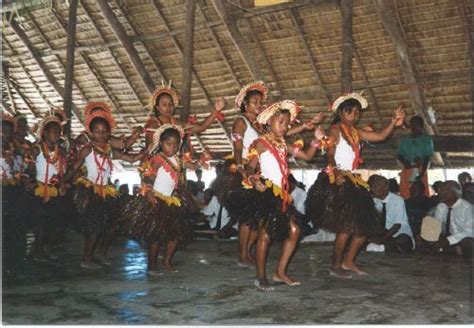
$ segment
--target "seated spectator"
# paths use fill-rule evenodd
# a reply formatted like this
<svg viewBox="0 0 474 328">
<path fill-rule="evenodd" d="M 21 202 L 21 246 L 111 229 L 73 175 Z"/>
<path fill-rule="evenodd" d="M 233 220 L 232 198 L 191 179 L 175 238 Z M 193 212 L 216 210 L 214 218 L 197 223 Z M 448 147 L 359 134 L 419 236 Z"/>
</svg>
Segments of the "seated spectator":
<svg viewBox="0 0 474 328">
<path fill-rule="evenodd" d="M 206 215 L 211 229 L 217 231 L 218 233 L 217 237 L 222 238 L 228 238 L 232 236 L 237 236 L 237 224 L 231 221 L 227 211 L 219 202 L 216 196 L 213 196 L 207 206 L 202 209 L 201 212 Z"/>
<path fill-rule="evenodd" d="M 416 236 L 420 233 L 422 221 L 427 214 L 431 207 L 431 203 L 430 198 L 426 196 L 425 192 L 425 188 L 424 184 L 420 181 L 415 181 L 410 188 L 410 198 L 405 200 L 405 204 L 409 220 L 410 225 L 415 236 Z"/>
<path fill-rule="evenodd" d="M 204 194 L 205 184 L 202 180 L 202 174 L 203 174 L 202 170 L 198 168 L 198 169 L 195 170 L 196 178 L 197 176 L 197 181 L 195 182 L 197 191 L 197 195 L 196 196 L 198 200 L 202 203 L 204 202 Z"/>
<path fill-rule="evenodd" d="M 431 208 L 432 208 L 436 207 L 439 203 L 440 202 L 439 197 L 439 188 L 442 183 L 443 182 L 438 180 L 433 183 L 432 188 L 434 193 L 430 198 L 430 202 Z"/>
<path fill-rule="evenodd" d="M 462 198 L 461 186 L 455 181 L 450 180 L 443 183 L 440 187 L 439 193 L 441 201 L 436 208 L 434 216 L 442 222 L 442 233 L 437 244 L 440 250 L 450 252 L 454 250 L 456 254 L 469 256 L 472 254 L 473 240 L 473 218 L 474 208 L 472 204 Z"/>
<path fill-rule="evenodd" d="M 469 203 L 474 204 L 474 183 L 470 182 L 465 184 L 462 187 L 463 199 L 467 200 Z"/>
<path fill-rule="evenodd" d="M 392 178 L 388 180 L 389 182 L 389 191 L 395 194 L 399 195 L 400 191 L 399 185 L 396 179 Z"/>
<path fill-rule="evenodd" d="M 461 188 L 464 184 L 472 182 L 472 176 L 467 172 L 463 172 L 458 175 L 458 181 L 461 186 Z"/>
<path fill-rule="evenodd" d="M 390 192 L 389 191 L 389 183 L 387 179 L 378 175 L 374 175 L 369 178 L 370 189 L 374 199 L 375 207 L 379 213 L 383 230 L 380 235 L 370 239 L 369 242 L 377 244 L 383 244 L 388 251 L 397 251 L 401 253 L 409 251 L 413 249 L 415 245 L 412 231 L 409 224 L 404 201 L 402 197 Z"/>
</svg>

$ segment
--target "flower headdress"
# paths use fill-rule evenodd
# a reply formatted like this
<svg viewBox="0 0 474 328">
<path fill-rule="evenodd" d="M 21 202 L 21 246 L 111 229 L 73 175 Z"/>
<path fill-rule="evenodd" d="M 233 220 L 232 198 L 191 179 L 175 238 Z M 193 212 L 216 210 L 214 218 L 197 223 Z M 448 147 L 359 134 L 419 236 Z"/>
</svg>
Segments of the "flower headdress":
<svg viewBox="0 0 474 328">
<path fill-rule="evenodd" d="M 93 119 L 99 117 L 105 119 L 109 124 L 111 131 L 115 126 L 115 121 L 112 116 L 111 109 L 107 103 L 103 102 L 91 102 L 86 105 L 84 112 L 86 132 L 91 133 L 90 126 Z"/>
<path fill-rule="evenodd" d="M 368 103 L 366 99 L 362 96 L 362 93 L 361 93 L 351 92 L 353 93 L 344 94 L 337 98 L 330 108 L 330 112 L 331 110 L 335 114 L 337 110 L 340 105 L 345 101 L 351 99 L 353 99 L 359 102 L 361 106 L 361 109 L 365 109 L 368 107 Z"/>
<path fill-rule="evenodd" d="M 152 145 L 151 146 L 150 153 L 152 153 L 156 150 L 159 145 L 161 136 L 164 131 L 168 129 L 173 129 L 177 130 L 180 136 L 180 143 L 179 147 L 181 147 L 185 134 L 183 129 L 181 126 L 172 124 L 164 124 L 159 127 L 159 128 L 154 130 L 153 139 Z"/>
<path fill-rule="evenodd" d="M 281 110 L 288 110 L 290 114 L 290 122 L 294 122 L 301 109 L 301 108 L 295 101 L 289 100 L 283 100 L 270 105 L 257 116 L 257 122 L 261 124 L 267 124 L 268 120 L 277 112 Z"/>
<path fill-rule="evenodd" d="M 42 137 L 44 132 L 45 127 L 50 123 L 54 122 L 55 123 L 59 126 L 61 130 L 61 133 L 62 135 L 63 127 L 62 121 L 55 116 L 50 112 L 49 113 L 45 115 L 39 124 L 37 132 L 38 139 L 39 137 L 40 141 Z"/>
<path fill-rule="evenodd" d="M 266 100 L 268 92 L 268 89 L 263 81 L 255 81 L 253 82 L 248 84 L 241 88 L 241 89 L 235 100 L 235 106 L 240 109 L 242 103 L 246 96 L 248 92 L 255 90 L 262 92 L 263 100 Z"/>
<path fill-rule="evenodd" d="M 150 97 L 148 107 L 151 111 L 155 107 L 158 97 L 163 94 L 168 94 L 172 99 L 174 105 L 176 108 L 179 104 L 179 97 L 176 91 L 171 85 L 171 79 L 166 87 L 163 81 L 161 81 L 162 86 L 156 89 Z"/>
</svg>

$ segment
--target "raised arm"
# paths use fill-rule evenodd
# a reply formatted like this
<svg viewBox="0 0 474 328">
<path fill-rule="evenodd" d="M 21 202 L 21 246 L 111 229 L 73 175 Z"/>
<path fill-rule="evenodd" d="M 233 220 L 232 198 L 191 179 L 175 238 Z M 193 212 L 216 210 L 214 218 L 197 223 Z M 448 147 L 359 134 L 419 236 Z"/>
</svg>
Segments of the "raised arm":
<svg viewBox="0 0 474 328">
<path fill-rule="evenodd" d="M 143 127 L 135 127 L 137 128 L 133 128 L 131 135 L 127 137 L 123 136 L 119 137 L 113 136 L 111 136 L 110 140 L 112 148 L 121 149 L 119 150 L 127 149 L 133 145 L 138 139 L 143 131 Z"/>
<path fill-rule="evenodd" d="M 138 153 L 134 153 L 132 154 L 128 153 L 124 153 L 119 150 L 112 148 L 112 151 L 114 159 L 119 159 L 123 160 L 127 162 L 133 163 L 137 161 L 141 160 L 146 156 L 148 152 L 147 149 L 144 149 Z"/>
<path fill-rule="evenodd" d="M 183 126 L 186 132 L 196 133 L 200 133 L 206 130 L 212 123 L 216 117 L 221 111 L 224 107 L 225 106 L 225 102 L 224 98 L 220 97 L 221 98 L 217 98 L 214 104 L 213 111 L 205 120 L 199 123 L 184 123 Z"/>
<path fill-rule="evenodd" d="M 366 131 L 361 129 L 357 129 L 362 140 L 372 142 L 379 142 L 383 141 L 389 137 L 392 133 L 395 128 L 401 126 L 405 117 L 405 113 L 401 105 L 395 110 L 395 114 L 390 123 L 379 132 L 370 131 Z"/>
<path fill-rule="evenodd" d="M 66 174 L 64 178 L 65 182 L 71 180 L 83 164 L 86 157 L 91 153 L 92 149 L 90 146 L 84 146 L 79 152 L 77 160 L 74 162 L 70 169 Z"/>
<path fill-rule="evenodd" d="M 238 165 L 242 165 L 243 140 L 244 135 L 247 128 L 247 126 L 242 118 L 238 117 L 234 122 L 232 129 L 232 136 L 234 152 L 234 159 L 237 164 Z"/>
<path fill-rule="evenodd" d="M 314 129 L 315 125 L 319 123 L 324 120 L 324 113 L 320 112 L 310 120 L 307 121 L 302 124 L 295 126 L 291 127 L 287 132 L 287 136 L 289 136 L 300 133 L 301 132 L 309 130 Z"/>
</svg>

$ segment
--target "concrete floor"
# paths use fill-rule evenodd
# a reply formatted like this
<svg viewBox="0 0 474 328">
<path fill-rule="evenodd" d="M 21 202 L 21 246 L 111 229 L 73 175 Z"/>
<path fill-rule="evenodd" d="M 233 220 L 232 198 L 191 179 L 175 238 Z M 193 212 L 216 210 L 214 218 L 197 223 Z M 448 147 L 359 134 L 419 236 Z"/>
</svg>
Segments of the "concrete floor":
<svg viewBox="0 0 474 328">
<path fill-rule="evenodd" d="M 260 292 L 253 287 L 254 270 L 237 267 L 237 241 L 195 241 L 176 255 L 175 262 L 180 269 L 178 273 L 165 273 L 162 277 L 150 278 L 146 276 L 146 254 L 135 241 L 119 240 L 111 248 L 112 266 L 95 272 L 85 271 L 79 267 L 82 243 L 80 235 L 68 233 L 66 242 L 58 253 L 60 259 L 44 263 L 35 263 L 27 256 L 14 273 L 3 274 L 3 323 L 8 324 L 186 324 L 190 325 L 201 324 L 237 325 L 260 324 L 473 324 L 474 318 L 469 316 L 470 261 L 463 259 L 417 254 L 405 255 L 362 252 L 360 262 L 369 272 L 370 276 L 347 280 L 342 280 L 328 276 L 332 245 L 328 244 L 302 244 L 290 265 L 289 273 L 303 282 L 300 287 L 277 286 L 273 292 Z M 270 274 L 275 265 L 280 245 L 275 243 L 271 249 L 268 269 Z"/>
</svg>

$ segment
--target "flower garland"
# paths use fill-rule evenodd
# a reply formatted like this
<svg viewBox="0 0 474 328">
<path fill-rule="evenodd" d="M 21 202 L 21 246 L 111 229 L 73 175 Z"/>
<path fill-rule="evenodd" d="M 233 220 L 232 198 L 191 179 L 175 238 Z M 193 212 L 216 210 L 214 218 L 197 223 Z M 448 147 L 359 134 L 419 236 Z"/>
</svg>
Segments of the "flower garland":
<svg viewBox="0 0 474 328">
<path fill-rule="evenodd" d="M 161 165 L 166 172 L 170 175 L 175 184 L 175 188 L 177 187 L 179 182 L 179 178 L 181 174 L 181 163 L 179 157 L 176 155 L 173 156 L 177 164 L 175 165 L 167 158 L 161 154 L 157 154 L 152 160 L 152 162 L 156 162 Z"/>
<path fill-rule="evenodd" d="M 357 130 L 354 126 L 350 126 L 340 122 L 339 126 L 344 138 L 346 139 L 351 146 L 355 154 L 355 156 L 354 160 L 352 164 L 352 170 L 358 169 L 359 165 L 363 163 L 363 159 L 360 156 L 360 143 L 361 141 L 360 136 Z"/>
</svg>

